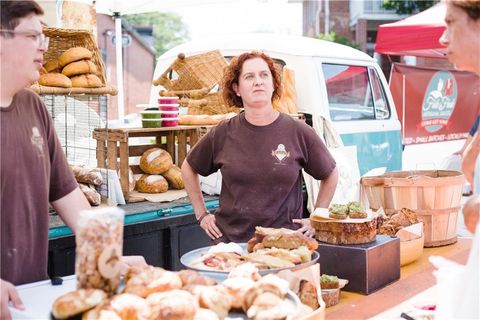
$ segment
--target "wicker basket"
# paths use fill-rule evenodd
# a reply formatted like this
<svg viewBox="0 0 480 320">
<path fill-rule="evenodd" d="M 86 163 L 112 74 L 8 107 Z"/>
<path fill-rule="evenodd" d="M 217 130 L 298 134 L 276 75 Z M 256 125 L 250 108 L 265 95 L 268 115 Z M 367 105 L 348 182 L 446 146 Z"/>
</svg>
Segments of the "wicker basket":
<svg viewBox="0 0 480 320">
<path fill-rule="evenodd" d="M 407 208 L 415 211 L 420 220 L 424 222 L 425 238 L 425 247 L 431 247 L 453 243 L 457 241 L 456 232 L 457 218 L 461 203 L 464 180 L 464 175 L 460 171 L 440 170 L 433 171 L 403 171 L 387 173 L 381 176 L 365 177 L 361 180 L 362 188 L 368 198 L 370 208 L 376 210 L 382 207 L 387 214 L 392 214 L 403 208 Z"/>
<path fill-rule="evenodd" d="M 218 50 L 215 50 L 200 54 L 187 57 L 183 54 L 179 54 L 177 58 L 163 74 L 157 79 L 153 81 L 153 85 L 161 85 L 166 89 L 170 91 L 175 91 L 201 89 L 206 89 L 208 93 L 214 86 L 220 82 L 225 68 L 227 66 L 227 62 Z M 169 79 L 170 72 L 174 72 L 179 76 L 175 79 Z"/>
<path fill-rule="evenodd" d="M 102 83 L 102 87 L 96 88 L 65 88 L 42 86 L 37 83 L 30 88 L 39 94 L 56 94 L 60 95 L 67 94 L 106 94 L 117 95 L 117 89 L 113 86 L 107 85 L 105 75 L 105 67 L 101 56 L 92 33 L 88 31 L 84 30 L 62 29 L 58 28 L 44 27 L 43 32 L 46 36 L 50 38 L 48 51 L 44 55 L 44 60 L 46 61 L 57 60 L 62 53 L 70 48 L 80 46 L 88 49 L 93 53 L 92 61 L 96 66 L 98 71 L 97 75 Z"/>
<path fill-rule="evenodd" d="M 183 98 L 179 100 L 179 104 L 183 106 L 188 107 L 188 114 L 206 114 L 210 115 L 219 114 L 224 114 L 232 112 L 239 113 L 240 109 L 236 107 L 232 107 L 225 104 L 223 97 L 221 92 L 217 92 L 213 93 L 210 93 L 201 99 L 193 99 Z"/>
</svg>

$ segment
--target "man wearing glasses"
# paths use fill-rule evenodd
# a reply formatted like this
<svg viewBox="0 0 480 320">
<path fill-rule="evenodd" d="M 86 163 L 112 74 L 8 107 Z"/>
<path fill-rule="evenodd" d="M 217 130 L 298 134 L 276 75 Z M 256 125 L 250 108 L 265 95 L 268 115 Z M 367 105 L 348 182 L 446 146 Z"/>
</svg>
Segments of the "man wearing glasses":
<svg viewBox="0 0 480 320">
<path fill-rule="evenodd" d="M 0 3 L 1 24 L 0 33 L 0 139 L 1 221 L 0 228 L 1 232 L 0 319 L 10 319 L 8 304 L 18 309 L 24 308 L 13 285 L 17 285 L 47 279 L 48 239 L 48 207 L 50 203 L 70 229 L 75 233 L 77 217 L 81 210 L 90 209 L 90 205 L 80 190 L 71 172 L 55 131 L 53 123 L 44 105 L 37 95 L 27 88 L 39 78 L 39 71 L 43 63 L 43 54 L 47 51 L 48 39 L 42 32 L 42 27 L 38 16 L 44 13 L 42 9 L 35 1 L 2 1 Z M 135 257 L 122 260 L 128 264 L 145 265 L 144 257 Z"/>
</svg>

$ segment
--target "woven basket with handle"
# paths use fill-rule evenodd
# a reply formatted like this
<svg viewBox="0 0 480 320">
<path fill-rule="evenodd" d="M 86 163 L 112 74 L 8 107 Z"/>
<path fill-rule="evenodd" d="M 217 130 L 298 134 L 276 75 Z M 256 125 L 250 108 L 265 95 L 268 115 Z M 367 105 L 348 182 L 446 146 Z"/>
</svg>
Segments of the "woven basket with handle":
<svg viewBox="0 0 480 320">
<path fill-rule="evenodd" d="M 44 55 L 44 61 L 48 61 L 57 60 L 60 55 L 67 50 L 74 47 L 84 47 L 91 51 L 93 55 L 91 60 L 96 66 L 98 71 L 97 75 L 100 79 L 102 83 L 102 87 L 96 88 L 65 88 L 42 86 L 37 83 L 30 88 L 39 94 L 106 94 L 117 95 L 117 89 L 113 86 L 107 84 L 105 76 L 105 67 L 100 53 L 92 33 L 86 30 L 79 30 L 43 27 L 43 33 L 50 38 L 48 50 Z"/>
<path fill-rule="evenodd" d="M 166 89 L 170 91 L 180 91 L 185 90 L 206 89 L 208 93 L 214 86 L 220 82 L 225 68 L 227 66 L 227 62 L 220 52 L 217 50 L 211 51 L 186 57 L 183 53 L 179 54 L 177 58 L 163 74 L 157 79 L 153 81 L 153 85 L 161 85 Z M 178 77 L 174 78 L 170 76 L 174 71 Z"/>
</svg>

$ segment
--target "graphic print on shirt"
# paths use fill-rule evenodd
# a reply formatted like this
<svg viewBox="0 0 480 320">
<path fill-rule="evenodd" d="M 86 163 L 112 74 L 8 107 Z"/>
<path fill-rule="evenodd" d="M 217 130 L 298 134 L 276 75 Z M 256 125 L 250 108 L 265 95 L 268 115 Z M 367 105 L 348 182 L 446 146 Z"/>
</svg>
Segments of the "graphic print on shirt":
<svg viewBox="0 0 480 320">
<path fill-rule="evenodd" d="M 44 147 L 43 149 L 44 141 L 42 136 L 41 136 L 39 131 L 37 127 L 35 126 L 33 127 L 32 128 L 32 134 L 31 139 L 32 145 L 34 145 L 38 150 L 39 156 L 42 157 L 44 156 Z"/>
<path fill-rule="evenodd" d="M 276 158 L 278 160 L 277 163 L 278 164 L 283 164 L 282 161 L 290 156 L 290 152 L 288 152 L 283 144 L 279 144 L 276 150 L 272 150 L 272 156 Z"/>
</svg>

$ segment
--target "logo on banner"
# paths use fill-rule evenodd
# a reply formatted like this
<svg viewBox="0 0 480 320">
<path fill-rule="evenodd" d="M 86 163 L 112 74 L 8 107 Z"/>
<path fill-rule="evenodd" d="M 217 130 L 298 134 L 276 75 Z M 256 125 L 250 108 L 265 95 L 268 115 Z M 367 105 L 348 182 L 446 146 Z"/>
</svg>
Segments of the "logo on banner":
<svg viewBox="0 0 480 320">
<path fill-rule="evenodd" d="M 422 121 L 421 126 L 430 132 L 435 132 L 441 129 L 448 124 L 448 121 L 454 109 L 457 98 L 457 84 L 453 74 L 447 71 L 440 71 L 435 73 L 428 86 L 423 100 L 422 111 Z"/>
</svg>

